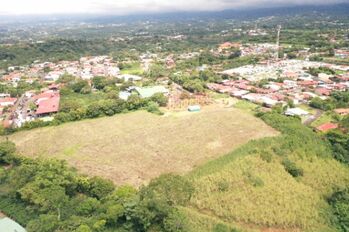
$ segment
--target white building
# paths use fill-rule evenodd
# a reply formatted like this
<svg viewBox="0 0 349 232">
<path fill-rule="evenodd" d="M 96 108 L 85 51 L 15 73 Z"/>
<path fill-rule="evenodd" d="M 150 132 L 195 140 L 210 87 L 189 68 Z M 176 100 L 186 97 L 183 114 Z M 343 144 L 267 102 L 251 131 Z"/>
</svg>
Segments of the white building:
<svg viewBox="0 0 349 232">
<path fill-rule="evenodd" d="M 305 116 L 309 114 L 310 113 L 302 109 L 298 108 L 290 108 L 285 111 L 285 115 L 290 116 Z"/>
</svg>

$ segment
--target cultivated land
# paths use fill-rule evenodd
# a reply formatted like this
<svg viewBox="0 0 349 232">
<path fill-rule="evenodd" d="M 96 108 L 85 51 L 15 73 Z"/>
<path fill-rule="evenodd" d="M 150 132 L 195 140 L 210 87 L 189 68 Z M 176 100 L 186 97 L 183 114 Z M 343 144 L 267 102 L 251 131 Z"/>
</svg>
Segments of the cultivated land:
<svg viewBox="0 0 349 232">
<path fill-rule="evenodd" d="M 83 173 L 109 178 L 118 184 L 132 184 L 138 186 L 163 173 L 170 172 L 184 173 L 196 166 L 227 153 L 250 140 L 278 134 L 275 130 L 250 114 L 235 108 L 225 108 L 214 105 L 205 108 L 199 113 L 182 112 L 178 113 L 168 113 L 163 116 L 159 116 L 142 111 L 91 120 L 65 124 L 57 127 L 50 127 L 21 132 L 9 136 L 10 141 L 15 142 L 20 152 L 31 157 L 41 157 L 65 159 Z"/>
</svg>

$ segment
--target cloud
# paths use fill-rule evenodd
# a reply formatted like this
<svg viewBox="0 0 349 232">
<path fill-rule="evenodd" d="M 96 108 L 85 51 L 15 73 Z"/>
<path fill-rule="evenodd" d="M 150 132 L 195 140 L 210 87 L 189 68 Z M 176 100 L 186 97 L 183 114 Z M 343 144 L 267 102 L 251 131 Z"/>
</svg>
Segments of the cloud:
<svg viewBox="0 0 349 232">
<path fill-rule="evenodd" d="M 207 11 L 253 7 L 269 7 L 289 5 L 326 4 L 342 3 L 343 2 L 349 3 L 349 0 L 295 0 L 291 1 L 279 0 L 6 0 L 1 4 L 0 13 L 5 14 L 43 14 L 66 13 L 109 13 L 119 15 L 133 13 L 165 12 L 174 11 Z"/>
</svg>

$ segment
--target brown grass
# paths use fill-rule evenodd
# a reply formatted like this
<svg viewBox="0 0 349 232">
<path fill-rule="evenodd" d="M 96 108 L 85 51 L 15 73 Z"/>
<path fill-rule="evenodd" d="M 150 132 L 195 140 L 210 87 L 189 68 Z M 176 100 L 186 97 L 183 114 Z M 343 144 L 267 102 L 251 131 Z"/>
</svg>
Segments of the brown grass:
<svg viewBox="0 0 349 232">
<path fill-rule="evenodd" d="M 163 173 L 172 172 L 184 173 L 196 166 L 226 153 L 249 140 L 277 134 L 277 132 L 258 119 L 249 114 L 238 109 L 217 107 L 217 105 L 211 105 L 196 113 L 181 112 L 177 113 L 167 113 L 163 116 L 158 116 L 142 111 L 114 116 L 65 124 L 55 127 L 50 127 L 21 132 L 14 134 L 8 138 L 15 142 L 21 154 L 33 157 L 45 156 L 44 157 L 64 159 L 83 173 L 91 175 L 97 175 L 108 178 L 119 184 L 130 184 L 138 186 Z"/>
</svg>

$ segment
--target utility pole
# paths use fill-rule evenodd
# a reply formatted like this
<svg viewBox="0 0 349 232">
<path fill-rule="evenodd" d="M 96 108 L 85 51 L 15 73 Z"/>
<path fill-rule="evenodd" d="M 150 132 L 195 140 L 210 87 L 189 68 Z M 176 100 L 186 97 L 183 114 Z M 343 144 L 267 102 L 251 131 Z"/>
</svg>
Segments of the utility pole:
<svg viewBox="0 0 349 232">
<path fill-rule="evenodd" d="M 276 46 L 277 44 L 276 58 L 277 62 L 279 60 L 279 56 L 280 44 L 280 37 L 281 27 L 282 29 L 281 25 L 278 25 L 277 28 L 277 37 Z"/>
</svg>

